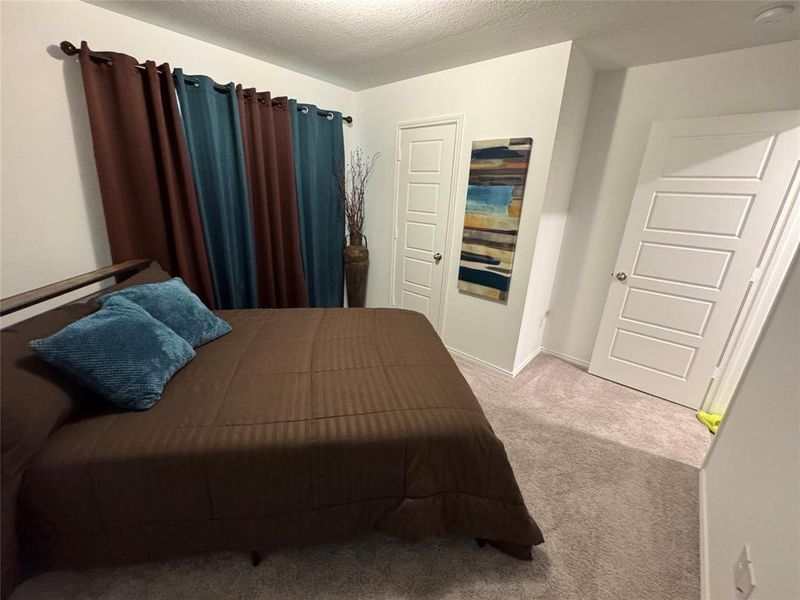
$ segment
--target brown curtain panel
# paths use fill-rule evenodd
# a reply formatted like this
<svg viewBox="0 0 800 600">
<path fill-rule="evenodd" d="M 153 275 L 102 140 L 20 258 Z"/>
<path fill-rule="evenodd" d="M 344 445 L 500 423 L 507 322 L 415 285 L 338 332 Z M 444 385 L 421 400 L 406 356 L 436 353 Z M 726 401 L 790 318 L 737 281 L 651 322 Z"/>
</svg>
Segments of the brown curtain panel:
<svg viewBox="0 0 800 600">
<path fill-rule="evenodd" d="M 302 262 L 300 243 L 289 103 L 287 98 L 272 99 L 269 92 L 258 92 L 254 89 L 243 90 L 240 84 L 237 91 L 242 129 L 244 150 L 253 221 L 259 301 L 259 306 L 280 308 L 308 306 L 308 297 Z"/>
<path fill-rule="evenodd" d="M 150 60 L 141 66 L 132 56 L 112 52 L 92 53 L 85 42 L 81 44 L 80 59 L 97 169 L 112 257 L 115 262 L 136 258 L 156 259 L 169 273 L 180 277 L 209 306 L 214 307 L 213 290 L 186 140 L 177 103 L 174 84 L 168 63 L 158 66 Z"/>
</svg>

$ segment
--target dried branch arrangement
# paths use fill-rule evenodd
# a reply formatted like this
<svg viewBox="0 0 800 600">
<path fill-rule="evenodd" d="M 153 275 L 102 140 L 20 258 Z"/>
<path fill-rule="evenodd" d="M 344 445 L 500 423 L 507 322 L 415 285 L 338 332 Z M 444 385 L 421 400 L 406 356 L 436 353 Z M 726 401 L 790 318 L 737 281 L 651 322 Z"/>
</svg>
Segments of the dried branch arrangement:
<svg viewBox="0 0 800 600">
<path fill-rule="evenodd" d="M 340 169 L 336 175 L 339 191 L 344 207 L 351 244 L 362 245 L 364 218 L 364 202 L 366 186 L 373 172 L 380 153 L 376 153 L 371 156 L 366 156 L 360 147 L 350 152 L 350 162 L 344 169 Z"/>
</svg>

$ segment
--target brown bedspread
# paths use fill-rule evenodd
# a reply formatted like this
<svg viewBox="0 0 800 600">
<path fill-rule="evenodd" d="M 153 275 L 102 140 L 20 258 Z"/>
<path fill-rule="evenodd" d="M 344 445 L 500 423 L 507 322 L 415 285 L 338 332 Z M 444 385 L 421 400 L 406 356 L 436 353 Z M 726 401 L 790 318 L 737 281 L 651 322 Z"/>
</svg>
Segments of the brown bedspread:
<svg viewBox="0 0 800 600">
<path fill-rule="evenodd" d="M 42 568 L 123 563 L 219 549 L 265 549 L 340 539 L 363 531 L 376 530 L 409 540 L 438 535 L 474 537 L 527 546 L 544 541 L 540 531 L 526 509 L 504 450 L 463 377 L 427 320 L 414 312 L 386 309 L 299 309 L 218 312 L 234 326 L 230 334 L 199 349 L 196 359 L 174 377 L 160 402 L 146 413 L 101 413 L 57 428 L 28 468 L 20 492 L 20 515 L 29 556 Z"/>
</svg>

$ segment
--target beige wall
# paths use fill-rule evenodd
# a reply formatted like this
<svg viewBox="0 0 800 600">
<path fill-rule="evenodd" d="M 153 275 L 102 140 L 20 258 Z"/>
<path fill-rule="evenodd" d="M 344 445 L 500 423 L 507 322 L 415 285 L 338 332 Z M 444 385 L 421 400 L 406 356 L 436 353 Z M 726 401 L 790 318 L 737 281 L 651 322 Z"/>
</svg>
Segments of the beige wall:
<svg viewBox="0 0 800 600">
<path fill-rule="evenodd" d="M 757 586 L 749 600 L 776 600 L 800 598 L 800 261 L 796 258 L 734 397 L 701 472 L 703 519 L 702 573 L 704 596 L 707 600 L 728 600 L 734 597 L 732 569 L 744 544 L 749 542 Z"/>
<path fill-rule="evenodd" d="M 800 107 L 800 42 L 795 41 L 597 74 L 572 196 L 543 345 L 549 350 L 583 361 L 589 360 L 628 213 L 650 127 L 654 120 L 782 110 Z"/>
<path fill-rule="evenodd" d="M 81 2 L 2 2 L 2 137 L 0 229 L 0 295 L 6 296 L 110 263 L 79 69 L 75 59 L 66 59 L 55 46 L 61 39 L 88 40 L 94 49 L 115 49 L 210 75 L 220 81 L 234 80 L 355 115 L 356 124 L 345 129 L 346 145 L 361 144 L 366 151 L 384 154 L 368 191 L 366 227 L 371 251 L 368 305 L 389 305 L 395 129 L 399 121 L 459 113 L 465 116 L 445 288 L 443 336 L 448 346 L 506 371 L 518 369 L 539 346 L 583 361 L 589 358 L 651 121 L 656 119 L 786 109 L 800 104 L 800 41 L 597 74 L 595 79 L 573 187 L 572 179 L 592 70 L 570 41 L 365 90 L 358 93 Z M 504 305 L 457 292 L 456 286 L 458 254 L 466 192 L 471 140 L 530 135 L 534 142 L 509 299 Z M 570 197 L 569 211 L 565 226 L 565 208 Z"/>
<path fill-rule="evenodd" d="M 358 92 L 358 108 L 362 121 L 357 131 L 358 141 L 369 152 L 382 152 L 382 159 L 367 192 L 366 229 L 370 244 L 371 262 L 368 289 L 368 305 L 390 305 L 390 295 L 395 145 L 397 124 L 404 121 L 456 114 L 464 114 L 464 129 L 458 155 L 458 171 L 448 268 L 445 277 L 444 321 L 440 332 L 446 344 L 451 348 L 507 371 L 514 367 L 523 308 L 526 300 L 534 248 L 545 198 L 563 91 L 572 46 L 569 42 L 451 69 Z M 461 293 L 456 288 L 459 250 L 462 233 L 471 146 L 473 140 L 528 136 L 533 138 L 532 156 L 526 186 L 508 303 L 501 303 Z"/>
<path fill-rule="evenodd" d="M 188 73 L 201 72 L 223 82 L 233 80 L 353 114 L 357 123 L 345 130 L 346 144 L 361 143 L 367 151 L 384 154 L 368 192 L 367 227 L 372 260 L 368 294 L 368 305 L 389 305 L 395 128 L 399 121 L 457 113 L 465 115 L 452 235 L 442 335 L 449 346 L 510 372 L 519 363 L 518 355 L 540 346 L 541 326 L 563 232 L 563 201 L 548 205 L 555 212 L 539 223 L 549 197 L 567 199 L 569 188 L 553 183 L 565 173 L 571 179 L 574 157 L 567 157 L 565 169 L 550 164 L 558 129 L 565 131 L 559 155 L 574 154 L 581 128 L 576 128 L 574 116 L 590 93 L 591 68 L 570 42 L 452 69 L 356 93 L 84 2 L 2 2 L 2 184 L 0 260 L 0 295 L 6 296 L 106 265 L 110 260 L 79 68 L 75 58 L 66 58 L 56 46 L 63 38 L 77 43 L 86 38 L 94 50 L 111 49 L 185 68 Z M 509 300 L 504 304 L 457 293 L 456 280 L 471 140 L 511 136 L 532 136 L 534 143 Z M 543 241 L 536 258 L 544 275 L 543 284 L 529 285 L 536 237 Z M 568 101 L 563 94 L 569 65 L 572 90 L 582 98 Z M 519 335 L 525 306 L 527 322 L 536 324 Z M 3 319 L 3 326 L 23 316 L 25 312 Z M 559 122 L 562 111 L 571 117 Z"/>
<path fill-rule="evenodd" d="M 77 44 L 85 38 L 93 49 L 122 51 L 139 58 L 167 62 L 190 73 L 204 73 L 221 82 L 236 81 L 355 116 L 355 92 L 82 2 L 4 2 L 0 3 L 2 35 L 1 46 L 2 139 L 0 224 L 0 293 L 3 297 L 110 264 L 109 254 L 79 67 L 75 58 L 66 58 L 56 45 L 65 39 Z M 345 127 L 346 143 L 353 131 Z M 13 322 L 14 314 L 2 324 Z"/>
<path fill-rule="evenodd" d="M 542 346 L 544 330 L 562 244 L 576 169 L 580 153 L 585 122 L 592 91 L 594 71 L 580 50 L 573 46 L 568 67 L 561 105 L 553 154 L 547 181 L 544 206 L 540 217 L 527 293 L 521 321 L 513 372 L 517 373 L 538 353 Z"/>
</svg>

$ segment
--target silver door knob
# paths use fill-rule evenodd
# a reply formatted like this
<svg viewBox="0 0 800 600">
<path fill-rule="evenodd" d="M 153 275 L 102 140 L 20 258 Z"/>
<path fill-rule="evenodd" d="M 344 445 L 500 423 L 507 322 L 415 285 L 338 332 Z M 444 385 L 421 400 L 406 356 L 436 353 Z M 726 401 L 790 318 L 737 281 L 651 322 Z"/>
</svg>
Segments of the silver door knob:
<svg viewBox="0 0 800 600">
<path fill-rule="evenodd" d="M 615 275 L 616 279 L 618 279 L 620 281 L 625 281 L 628 277 L 626 273 L 624 272 L 617 272 Z"/>
<path fill-rule="evenodd" d="M 438 252 L 434 254 L 433 257 L 436 263 L 438 264 L 442 257 L 441 253 Z"/>
</svg>

